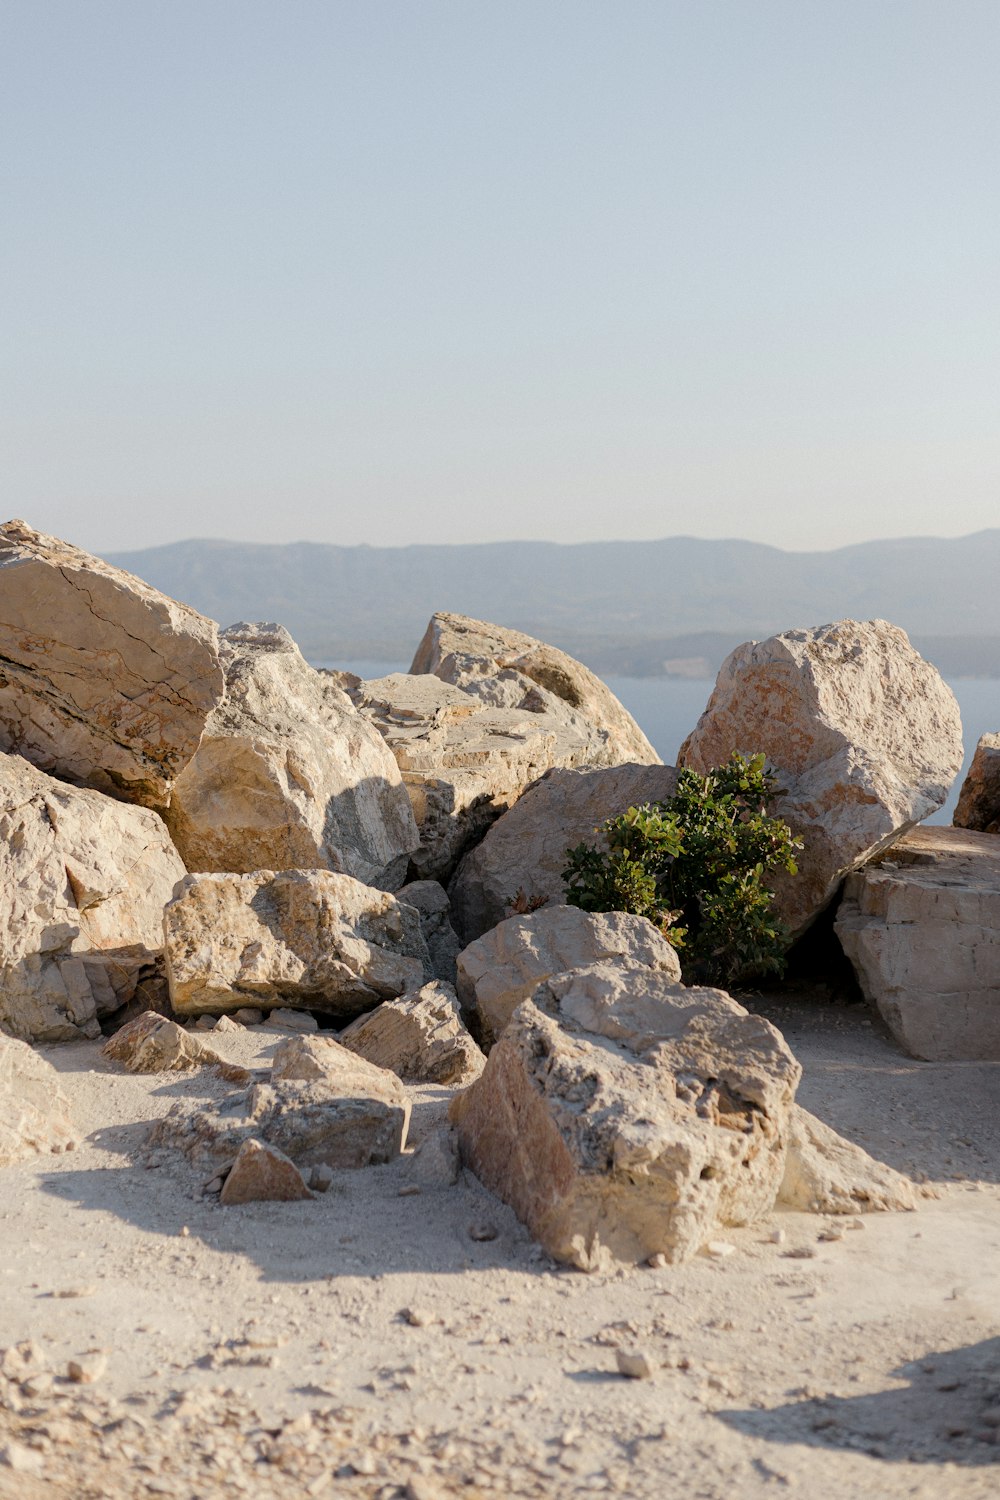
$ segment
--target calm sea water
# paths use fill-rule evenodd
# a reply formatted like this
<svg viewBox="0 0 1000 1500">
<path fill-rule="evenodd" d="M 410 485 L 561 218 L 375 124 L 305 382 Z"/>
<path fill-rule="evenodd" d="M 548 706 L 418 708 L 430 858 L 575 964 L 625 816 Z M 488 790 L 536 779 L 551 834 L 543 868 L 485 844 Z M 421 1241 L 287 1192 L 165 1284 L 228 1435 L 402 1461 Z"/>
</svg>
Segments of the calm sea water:
<svg viewBox="0 0 1000 1500">
<path fill-rule="evenodd" d="M 714 681 L 650 678 L 608 677 L 605 681 L 618 698 L 633 715 L 665 762 L 673 763 L 680 745 L 697 721 L 706 704 Z M 980 736 L 1000 731 L 1000 679 L 957 678 L 948 682 L 960 705 L 966 760 L 945 806 L 928 821 L 934 823 L 950 823 L 961 785 Z M 338 665 L 363 677 L 372 678 L 407 670 L 408 664 L 370 661 L 357 661 Z"/>
</svg>

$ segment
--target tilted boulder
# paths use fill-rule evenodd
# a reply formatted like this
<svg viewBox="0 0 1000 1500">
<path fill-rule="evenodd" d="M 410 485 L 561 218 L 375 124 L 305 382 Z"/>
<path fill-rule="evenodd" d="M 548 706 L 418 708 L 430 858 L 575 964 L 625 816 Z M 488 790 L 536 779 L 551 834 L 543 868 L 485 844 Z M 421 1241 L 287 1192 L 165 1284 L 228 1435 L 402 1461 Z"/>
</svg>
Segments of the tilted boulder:
<svg viewBox="0 0 1000 1500">
<path fill-rule="evenodd" d="M 596 829 L 601 823 L 635 805 L 668 800 L 676 791 L 676 769 L 667 766 L 625 765 L 599 769 L 551 771 L 528 790 L 510 810 L 493 825 L 480 844 L 464 857 L 449 886 L 453 924 L 466 945 L 512 914 L 563 901 L 567 850 L 583 841 L 599 845 Z"/>
<path fill-rule="evenodd" d="M 507 919 L 465 948 L 458 960 L 458 997 L 465 1009 L 473 1013 L 485 1042 L 492 1043 L 503 1031 L 517 1006 L 550 976 L 600 961 L 621 959 L 661 971 L 671 982 L 680 983 L 681 973 L 677 952 L 647 919 L 622 912 L 590 913 L 571 906 L 557 906 Z"/>
<path fill-rule="evenodd" d="M 586 667 L 562 651 L 521 632 L 460 615 L 441 612 L 433 616 L 414 657 L 411 673 L 430 673 L 497 707 L 524 708 L 561 724 L 586 747 L 574 760 L 558 762 L 564 765 L 611 766 L 625 763 L 660 764 L 660 758 L 634 719 L 605 684 Z"/>
<path fill-rule="evenodd" d="M 56 1069 L 24 1042 L 11 1038 L 0 1031 L 0 1168 L 37 1153 L 56 1153 L 72 1149 L 76 1143 L 69 1102 L 61 1087 Z"/>
<path fill-rule="evenodd" d="M 732 652 L 723 665 L 704 715 L 679 752 L 679 763 L 704 773 L 726 762 L 732 753 L 765 754 L 781 789 L 770 810 L 785 820 L 804 843 L 796 876 L 774 876 L 778 913 L 795 935 L 806 929 L 834 897 L 846 873 L 860 866 L 942 805 L 963 759 L 960 716 L 956 699 L 935 668 L 918 656 L 903 631 L 885 621 L 845 622 L 786 632 L 762 642 L 748 642 Z"/>
<path fill-rule="evenodd" d="M 364 885 L 348 876 L 318 869 L 247 874 L 198 874 L 185 877 L 163 915 L 165 950 L 172 1005 L 178 1014 L 225 1013 L 247 1007 L 276 1008 L 290 1005 L 349 1018 L 423 984 L 429 963 L 417 911 L 389 894 Z"/>
<path fill-rule="evenodd" d="M 162 912 L 184 870 L 159 817 L 148 809 L 126 805 L 94 791 L 58 782 L 20 757 L 0 753 L 0 1027 L 25 1040 L 60 1041 L 99 1034 L 98 1018 L 128 1003 L 162 950 Z"/>
<path fill-rule="evenodd" d="M 962 786 L 953 819 L 954 826 L 996 835 L 1000 834 L 1000 734 L 986 734 L 979 739 L 969 771 Z"/>
<path fill-rule="evenodd" d="M 775 1027 L 746 1011 L 722 991 L 680 987 L 663 973 L 624 964 L 596 964 L 546 980 L 517 1010 L 492 1051 L 481 1079 L 455 1098 L 451 1110 L 464 1159 L 488 1189 L 508 1203 L 552 1256 L 586 1270 L 619 1262 L 638 1263 L 656 1253 L 678 1262 L 694 1254 L 719 1225 L 750 1224 L 771 1210 L 783 1178 L 791 1109 L 801 1070 Z"/>
<path fill-rule="evenodd" d="M 945 827 L 914 829 L 863 870 L 849 876 L 835 922 L 836 931 L 867 999 L 874 1004 L 899 1044 L 911 1055 L 932 1061 L 1000 1060 L 1000 844 L 995 835 Z"/>
<path fill-rule="evenodd" d="M 132 802 L 158 807 L 166 805 L 172 784 L 197 747 L 208 716 L 222 698 L 223 684 L 214 623 L 128 574 L 64 542 L 37 532 L 16 519 L 0 527 L 0 589 L 4 602 L 0 644 L 0 750 L 17 752 L 46 772 Z"/>
<path fill-rule="evenodd" d="M 479 1076 L 485 1063 L 484 1055 L 462 1022 L 458 1001 L 451 987 L 436 980 L 417 992 L 383 1004 L 350 1024 L 337 1038 L 344 1047 L 411 1082 L 429 1082 L 451 1085 L 466 1085 Z"/>
<path fill-rule="evenodd" d="M 418 880 L 401 887 L 396 893 L 398 899 L 416 908 L 420 915 L 421 928 L 430 956 L 431 972 L 435 978 L 454 986 L 456 981 L 456 961 L 462 945 L 452 925 L 450 903 L 446 890 L 438 881 Z"/>
<path fill-rule="evenodd" d="M 148 1011 L 120 1028 L 102 1045 L 102 1054 L 111 1060 L 119 1062 L 129 1071 L 137 1073 L 156 1073 L 166 1071 L 190 1071 L 201 1067 L 224 1064 L 220 1054 L 172 1020 L 153 1011 Z"/>
<path fill-rule="evenodd" d="M 270 624 L 239 624 L 220 632 L 220 653 L 226 677 L 226 699 L 209 717 L 200 746 L 175 783 L 165 819 L 188 870 L 248 873 L 260 869 L 327 868 L 391 890 L 405 878 L 409 852 L 418 845 L 416 826 L 395 759 L 375 729 L 361 717 L 330 676 L 308 666 L 286 629 Z"/>
<path fill-rule="evenodd" d="M 889 1166 L 876 1160 L 854 1143 L 847 1140 L 796 1103 L 792 1111 L 785 1172 L 777 1200 L 783 1205 L 800 1211 L 830 1214 L 854 1214 L 885 1211 L 912 1211 L 918 1206 L 918 1191 L 912 1181 Z"/>
</svg>

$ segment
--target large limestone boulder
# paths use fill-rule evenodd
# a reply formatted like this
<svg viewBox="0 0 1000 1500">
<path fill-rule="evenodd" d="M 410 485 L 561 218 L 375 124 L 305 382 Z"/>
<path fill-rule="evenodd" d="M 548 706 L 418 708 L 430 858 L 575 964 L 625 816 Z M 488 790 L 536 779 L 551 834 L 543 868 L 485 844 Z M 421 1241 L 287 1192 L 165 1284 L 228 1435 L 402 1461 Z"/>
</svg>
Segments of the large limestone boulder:
<svg viewBox="0 0 1000 1500">
<path fill-rule="evenodd" d="M 994 835 L 945 827 L 913 829 L 867 868 L 849 876 L 836 920 L 836 931 L 868 1000 L 875 1005 L 899 1044 L 911 1055 L 930 1060 L 1000 1060 L 1000 843 Z"/>
<path fill-rule="evenodd" d="M 455 1098 L 451 1110 L 464 1159 L 488 1188 L 509 1204 L 552 1256 L 586 1270 L 642 1261 L 657 1253 L 675 1262 L 693 1255 L 719 1225 L 749 1224 L 771 1210 L 783 1178 L 790 1114 L 801 1069 L 773 1025 L 748 1013 L 722 991 L 680 987 L 662 972 L 621 964 L 597 964 L 547 979 L 516 1011 L 491 1053 L 481 1079 Z"/>
<path fill-rule="evenodd" d="M 324 868 L 351 875 L 368 884 L 394 888 L 405 879 L 408 853 L 418 845 L 417 829 L 396 761 L 379 734 L 358 713 L 330 676 L 308 666 L 288 632 L 276 624 L 239 624 L 220 632 L 220 653 L 226 680 L 225 701 L 210 714 L 200 746 L 175 782 L 165 820 L 189 871 L 248 872 L 260 869 Z"/>
<path fill-rule="evenodd" d="M 456 614 L 435 613 L 411 664 L 411 673 L 431 673 L 485 702 L 501 707 L 524 708 L 566 726 L 587 748 L 577 759 L 559 764 L 606 766 L 626 763 L 659 764 L 661 760 L 633 718 L 601 680 L 569 655 L 521 632 Z"/>
<path fill-rule="evenodd" d="M 178 1014 L 225 1013 L 248 1007 L 271 1009 L 286 1006 L 331 1013 L 348 1019 L 422 985 L 429 963 L 417 911 L 389 894 L 366 886 L 349 876 L 315 869 L 245 874 L 198 874 L 185 877 L 163 915 L 165 950 L 172 1007 Z"/>
<path fill-rule="evenodd" d="M 676 951 L 648 919 L 621 912 L 589 913 L 571 906 L 557 906 L 507 919 L 469 945 L 458 958 L 458 997 L 464 1007 L 475 1016 L 476 1027 L 486 1043 L 492 1044 L 503 1031 L 517 1006 L 550 976 L 605 960 L 623 960 L 661 971 L 671 982 L 680 983 L 680 964 Z"/>
<path fill-rule="evenodd" d="M 583 841 L 598 843 L 595 830 L 601 823 L 631 806 L 670 799 L 676 789 L 676 769 L 664 766 L 626 765 L 592 770 L 553 770 L 528 790 L 511 809 L 492 826 L 481 843 L 463 859 L 449 886 L 454 927 L 467 944 L 519 909 L 523 911 L 564 900 L 564 872 L 567 850 Z"/>
<path fill-rule="evenodd" d="M 10 1038 L 0 1031 L 0 1168 L 37 1153 L 61 1152 L 72 1149 L 76 1143 L 69 1103 L 59 1084 L 59 1076 L 54 1067 L 23 1042 Z"/>
<path fill-rule="evenodd" d="M 15 520 L 0 527 L 0 591 L 4 600 L 0 636 L 0 750 L 15 751 L 45 771 L 129 801 L 164 807 L 174 780 L 196 750 L 208 716 L 222 698 L 223 685 L 214 623 L 128 574 L 72 546 Z"/>
<path fill-rule="evenodd" d="M 1000 734 L 986 734 L 979 739 L 972 763 L 961 789 L 953 820 L 954 826 L 996 835 L 1000 833 Z"/>
<path fill-rule="evenodd" d="M 452 988 L 441 981 L 433 981 L 414 994 L 385 1002 L 370 1013 L 357 1019 L 341 1032 L 338 1039 L 343 1047 L 410 1082 L 458 1086 L 471 1083 L 482 1071 L 486 1059 L 462 1022 L 458 1001 Z"/>
<path fill-rule="evenodd" d="M 59 1041 L 99 1035 L 98 1019 L 128 1003 L 162 951 L 162 912 L 184 870 L 159 817 L 152 811 L 54 780 L 19 756 L 0 754 L 0 1027 L 23 1040 Z"/>
<path fill-rule="evenodd" d="M 746 755 L 764 752 L 782 790 L 771 808 L 804 842 L 796 876 L 776 875 L 777 910 L 794 935 L 804 930 L 831 901 L 845 876 L 943 804 L 963 758 L 959 706 L 937 671 L 917 654 L 903 631 L 885 621 L 845 622 L 789 632 L 738 647 L 721 667 L 708 707 L 680 750 L 679 763 L 704 773 L 728 760 L 734 750 Z"/>
</svg>

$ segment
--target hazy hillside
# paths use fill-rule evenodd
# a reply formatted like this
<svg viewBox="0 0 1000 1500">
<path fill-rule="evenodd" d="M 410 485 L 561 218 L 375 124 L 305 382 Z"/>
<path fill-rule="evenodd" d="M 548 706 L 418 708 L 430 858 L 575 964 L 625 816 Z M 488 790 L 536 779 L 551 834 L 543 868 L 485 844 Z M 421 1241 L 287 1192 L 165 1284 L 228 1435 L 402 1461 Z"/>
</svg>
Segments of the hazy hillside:
<svg viewBox="0 0 1000 1500">
<path fill-rule="evenodd" d="M 658 541 L 572 544 L 513 542 L 471 546 L 347 547 L 310 543 L 267 545 L 197 540 L 110 556 L 110 560 L 226 624 L 239 619 L 274 619 L 286 624 L 310 658 L 409 658 L 433 610 L 448 609 L 515 626 L 565 647 L 601 671 L 656 675 L 666 670 L 695 671 L 700 660 L 715 666 L 727 649 L 745 638 L 842 617 L 885 617 L 907 629 L 920 646 L 950 674 L 1000 675 L 1000 528 L 957 539 L 916 538 L 868 543 L 823 553 L 793 553 L 757 543 L 676 537 Z"/>
</svg>

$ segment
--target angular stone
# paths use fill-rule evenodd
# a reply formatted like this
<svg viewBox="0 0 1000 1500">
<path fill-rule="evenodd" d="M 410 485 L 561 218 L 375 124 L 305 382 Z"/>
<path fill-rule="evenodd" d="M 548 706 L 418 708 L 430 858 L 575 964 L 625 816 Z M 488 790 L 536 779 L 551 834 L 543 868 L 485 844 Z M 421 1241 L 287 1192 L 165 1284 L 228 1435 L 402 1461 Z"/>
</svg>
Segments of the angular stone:
<svg viewBox="0 0 1000 1500">
<path fill-rule="evenodd" d="M 384 1003 L 370 1013 L 352 1022 L 338 1037 L 342 1045 L 382 1068 L 388 1069 L 408 1081 L 458 1085 L 470 1084 L 482 1071 L 486 1058 L 463 1024 L 454 990 L 443 982 L 433 981 L 413 994 Z"/>
<path fill-rule="evenodd" d="M 155 1073 L 165 1071 L 190 1071 L 201 1067 L 221 1064 L 223 1060 L 217 1052 L 176 1023 L 157 1013 L 149 1011 L 122 1027 L 105 1042 L 101 1050 L 104 1056 L 121 1063 L 132 1073 Z"/>
<path fill-rule="evenodd" d="M 913 1056 L 935 1061 L 1000 1060 L 1000 844 L 995 835 L 945 827 L 913 829 L 868 867 L 848 877 L 834 927 L 867 999 L 875 1005 L 899 1044 Z"/>
<path fill-rule="evenodd" d="M 179 1014 L 234 1012 L 246 1006 L 272 1008 L 291 1005 L 348 1018 L 422 985 L 429 961 L 416 910 L 345 875 L 319 870 L 187 875 L 164 912 L 164 935 L 172 1005 Z"/>
<path fill-rule="evenodd" d="M 162 912 L 184 870 L 159 817 L 147 809 L 129 806 L 96 792 L 56 781 L 19 756 L 0 754 L 0 1027 L 25 1040 L 57 1041 L 99 1035 L 98 1016 L 110 1014 L 129 1002 L 162 950 Z"/>
<path fill-rule="evenodd" d="M 439 882 L 430 880 L 411 881 L 396 892 L 399 900 L 415 907 L 420 914 L 421 927 L 428 949 L 433 977 L 454 986 L 456 981 L 456 961 L 462 945 L 451 923 L 449 898 L 445 889 Z"/>
<path fill-rule="evenodd" d="M 219 1202 L 226 1206 L 261 1201 L 296 1201 L 314 1197 L 297 1166 L 280 1150 L 264 1142 L 251 1138 L 243 1143 L 222 1187 Z"/>
<path fill-rule="evenodd" d="M 460 615 L 441 612 L 433 616 L 411 666 L 411 673 L 431 673 L 492 705 L 525 708 L 562 724 L 587 747 L 583 755 L 562 764 L 609 766 L 630 763 L 657 765 L 661 760 L 636 722 L 607 686 L 586 667 L 562 651 L 521 632 Z"/>
<path fill-rule="evenodd" d="M 911 1211 L 918 1206 L 918 1193 L 913 1183 L 903 1175 L 877 1160 L 796 1104 L 792 1110 L 784 1175 L 777 1201 L 788 1207 L 801 1211 L 842 1215 L 881 1211 Z"/>
<path fill-rule="evenodd" d="M 648 920 L 622 912 L 590 913 L 568 906 L 557 906 L 506 919 L 467 947 L 458 959 L 458 996 L 465 1010 L 473 1012 L 479 1032 L 490 1045 L 502 1032 L 517 1006 L 532 994 L 538 984 L 552 975 L 604 960 L 624 959 L 662 972 L 675 984 L 681 981 L 680 963 L 675 950 Z"/>
<path fill-rule="evenodd" d="M 378 733 L 356 710 L 330 676 L 307 665 L 288 632 L 276 624 L 238 624 L 220 632 L 220 654 L 226 678 L 226 699 L 209 717 L 201 744 L 176 781 L 165 818 L 188 870 L 248 873 L 261 869 L 324 868 L 354 876 L 365 883 L 393 888 L 405 877 L 409 852 L 418 845 L 417 829 L 396 761 Z"/>
<path fill-rule="evenodd" d="M 917 654 L 903 631 L 884 621 L 844 622 L 783 633 L 762 642 L 749 642 L 735 649 L 723 664 L 707 708 L 679 753 L 679 764 L 704 773 L 726 762 L 735 750 L 745 755 L 765 754 L 781 789 L 771 808 L 804 842 L 796 876 L 774 876 L 778 912 L 794 935 L 804 931 L 835 895 L 844 877 L 942 805 L 963 758 L 958 702 L 937 671 Z"/>
<path fill-rule="evenodd" d="M 393 1071 L 362 1056 L 328 1035 L 292 1037 L 281 1043 L 272 1054 L 271 1081 L 288 1080 L 325 1083 L 339 1096 L 365 1096 L 404 1106 L 407 1096 L 398 1077 Z"/>
<path fill-rule="evenodd" d="M 552 1256 L 588 1270 L 618 1262 L 641 1263 L 656 1253 L 676 1262 L 695 1254 L 717 1225 L 750 1224 L 771 1210 L 784 1174 L 790 1110 L 801 1069 L 773 1025 L 747 1012 L 722 991 L 676 986 L 664 973 L 625 964 L 596 964 L 548 979 L 516 1011 L 490 1055 L 481 1079 L 454 1099 L 451 1110 L 464 1158 L 488 1188 L 507 1202 Z"/>
<path fill-rule="evenodd" d="M 57 1071 L 29 1046 L 0 1032 L 0 1168 L 36 1153 L 56 1153 L 72 1149 L 76 1142 L 68 1100 L 61 1088 Z"/>
<path fill-rule="evenodd" d="M 449 886 L 454 928 L 467 944 L 513 913 L 564 901 L 566 852 L 583 841 L 599 843 L 595 830 L 601 823 L 635 805 L 670 799 L 676 789 L 676 769 L 664 766 L 624 765 L 609 768 L 585 770 L 553 770 L 531 787 L 519 801 L 491 827 L 482 842 L 463 859 Z"/>
<path fill-rule="evenodd" d="M 197 748 L 207 717 L 220 700 L 223 688 L 214 623 L 128 574 L 56 538 L 45 536 L 17 520 L 0 527 L 0 589 L 4 602 L 0 639 L 0 750 L 18 752 L 44 771 L 129 801 L 163 807 L 173 782 Z"/>
<path fill-rule="evenodd" d="M 953 818 L 954 826 L 996 835 L 1000 833 L 1000 734 L 986 734 L 979 739 L 971 766 L 963 784 Z"/>
</svg>

